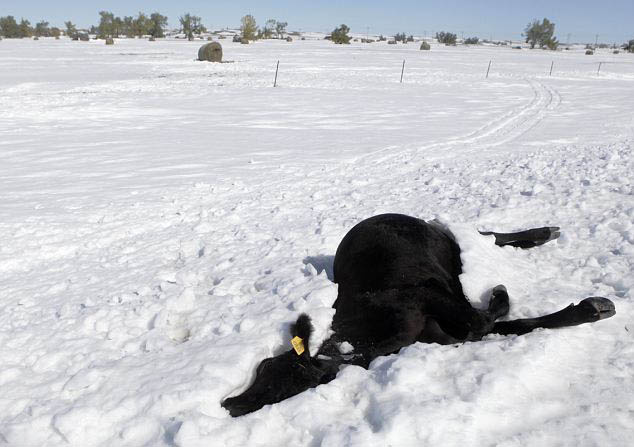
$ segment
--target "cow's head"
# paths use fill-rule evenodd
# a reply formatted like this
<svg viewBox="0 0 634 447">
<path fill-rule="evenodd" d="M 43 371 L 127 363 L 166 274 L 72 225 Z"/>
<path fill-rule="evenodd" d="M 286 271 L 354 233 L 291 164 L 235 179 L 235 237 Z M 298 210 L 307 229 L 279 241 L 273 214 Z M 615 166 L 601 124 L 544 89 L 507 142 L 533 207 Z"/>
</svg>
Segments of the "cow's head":
<svg viewBox="0 0 634 447">
<path fill-rule="evenodd" d="M 302 348 L 293 349 L 275 357 L 265 359 L 257 366 L 255 381 L 248 389 L 239 396 L 228 398 L 221 403 L 222 407 L 228 410 L 233 417 L 240 416 L 257 410 L 268 404 L 276 403 L 295 395 L 309 388 L 321 384 L 326 372 L 320 367 L 320 362 L 311 358 L 309 351 L 309 340 L 313 329 L 308 316 L 303 313 L 291 328 L 291 337 L 300 337 L 303 352 L 298 353 Z"/>
</svg>

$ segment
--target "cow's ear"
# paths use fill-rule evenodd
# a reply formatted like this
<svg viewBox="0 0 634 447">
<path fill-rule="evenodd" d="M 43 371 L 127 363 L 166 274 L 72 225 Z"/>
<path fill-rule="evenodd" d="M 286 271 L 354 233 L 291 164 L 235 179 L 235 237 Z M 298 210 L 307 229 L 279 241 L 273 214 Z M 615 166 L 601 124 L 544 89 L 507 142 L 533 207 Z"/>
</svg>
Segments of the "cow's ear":
<svg viewBox="0 0 634 447">
<path fill-rule="evenodd" d="M 295 323 L 292 324 L 290 330 L 292 339 L 291 342 L 294 349 L 298 356 L 304 355 L 310 358 L 309 343 L 311 335 L 314 329 L 309 316 L 303 313 L 298 318 Z"/>
</svg>

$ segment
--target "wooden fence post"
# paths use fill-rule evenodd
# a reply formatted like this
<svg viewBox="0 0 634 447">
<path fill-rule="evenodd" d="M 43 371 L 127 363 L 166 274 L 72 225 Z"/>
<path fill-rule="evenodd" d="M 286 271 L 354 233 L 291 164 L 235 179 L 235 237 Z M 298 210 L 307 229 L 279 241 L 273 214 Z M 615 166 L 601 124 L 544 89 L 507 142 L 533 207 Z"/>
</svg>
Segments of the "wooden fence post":
<svg viewBox="0 0 634 447">
<path fill-rule="evenodd" d="M 276 87 L 276 83 L 278 74 L 279 64 L 279 59 L 277 62 L 275 77 L 274 83 L 274 87 Z"/>
</svg>

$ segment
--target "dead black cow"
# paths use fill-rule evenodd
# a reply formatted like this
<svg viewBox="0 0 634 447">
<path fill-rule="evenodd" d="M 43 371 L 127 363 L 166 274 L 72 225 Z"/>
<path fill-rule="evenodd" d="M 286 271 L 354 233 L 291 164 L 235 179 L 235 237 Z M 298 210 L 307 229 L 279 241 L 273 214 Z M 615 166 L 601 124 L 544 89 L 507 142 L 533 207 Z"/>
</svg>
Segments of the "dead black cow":
<svg viewBox="0 0 634 447">
<path fill-rule="evenodd" d="M 350 230 L 339 245 L 334 262 L 334 278 L 339 287 L 332 327 L 334 334 L 324 342 L 313 357 L 310 353 L 310 336 L 312 329 L 309 316 L 302 314 L 291 328 L 295 349 L 262 361 L 257 369 L 254 383 L 241 395 L 225 399 L 221 404 L 234 416 L 244 415 L 334 379 L 341 365 L 352 364 L 367 367 L 376 357 L 393 353 L 415 342 L 448 344 L 478 340 L 488 334 L 523 334 L 538 328 L 556 328 L 597 321 L 615 315 L 615 309 L 612 301 L 601 297 L 590 297 L 553 314 L 535 318 L 498 322 L 509 310 L 509 298 L 505 287 L 501 284 L 492 289 L 487 310 L 474 309 L 464 295 L 459 277 L 462 271 L 460 248 L 449 231 L 436 224 L 400 214 L 383 214 L 364 220 Z M 495 237 L 496 245 L 529 248 L 543 244 L 560 236 L 557 227 L 545 227 L 514 233 L 481 232 Z M 341 342 L 348 342 L 355 349 L 349 353 L 341 353 Z"/>
</svg>

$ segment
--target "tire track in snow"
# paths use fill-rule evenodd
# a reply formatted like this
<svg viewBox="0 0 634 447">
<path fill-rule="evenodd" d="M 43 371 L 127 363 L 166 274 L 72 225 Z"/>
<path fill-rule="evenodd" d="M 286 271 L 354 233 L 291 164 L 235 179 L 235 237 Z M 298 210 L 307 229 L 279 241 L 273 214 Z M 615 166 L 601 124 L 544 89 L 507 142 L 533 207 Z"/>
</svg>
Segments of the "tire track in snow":
<svg viewBox="0 0 634 447">
<path fill-rule="evenodd" d="M 455 158 L 460 153 L 470 153 L 487 148 L 497 147 L 515 140 L 537 126 L 548 114 L 559 106 L 562 100 L 558 91 L 536 80 L 524 78 L 534 91 L 530 101 L 492 120 L 474 132 L 454 140 L 431 144 L 420 147 L 401 149 L 393 145 L 387 146 L 347 161 L 343 160 L 330 166 L 320 166 L 310 171 L 310 175 L 305 175 L 305 168 L 297 167 L 288 167 L 280 177 L 274 177 L 260 185 L 259 190 L 271 192 L 288 183 L 288 176 L 304 176 L 308 179 L 321 179 L 330 177 L 361 178 L 366 182 L 387 170 L 401 173 L 405 172 L 401 164 L 418 159 L 423 155 L 428 159 Z M 232 197 L 237 201 L 244 197 L 246 191 L 239 188 L 234 192 L 225 191 L 225 197 Z M 351 191 L 357 188 L 353 185 L 348 185 Z M 418 170 L 417 166 L 410 169 Z"/>
<path fill-rule="evenodd" d="M 337 172 L 342 173 L 350 170 L 358 172 L 366 171 L 370 168 L 384 168 L 386 164 L 410 160 L 420 157 L 421 153 L 430 158 L 437 159 L 456 156 L 458 150 L 464 153 L 480 150 L 484 147 L 496 147 L 510 142 L 522 136 L 540 123 L 548 113 L 556 109 L 561 102 L 561 96 L 556 90 L 538 81 L 524 78 L 526 82 L 530 85 L 533 91 L 533 97 L 528 103 L 506 113 L 490 121 L 479 129 L 465 136 L 454 140 L 413 148 L 399 150 L 398 146 L 387 146 L 356 158 L 348 162 L 336 163 L 331 167 L 318 167 L 310 176 L 316 175 L 321 178 Z M 272 178 L 260 187 L 271 192 L 288 182 L 288 177 L 284 175 L 278 178 Z M 32 256 L 28 262 L 24 261 L 21 268 L 31 267 L 50 261 L 49 255 Z M 240 188 L 231 187 L 235 192 L 224 191 L 225 197 L 244 197 L 244 191 Z M 290 176 L 299 175 L 303 170 L 298 167 L 289 167 L 284 172 Z M 371 177 L 367 171 L 360 176 L 364 178 Z M 18 266 L 12 265 L 4 268 L 11 270 Z"/>
<path fill-rule="evenodd" d="M 413 149 L 408 149 L 382 156 L 376 157 L 389 150 L 394 150 L 393 146 L 384 148 L 356 158 L 353 163 L 368 161 L 372 164 L 383 164 L 390 160 L 401 158 L 414 158 L 423 151 L 427 154 L 434 150 L 433 158 L 443 158 L 443 154 L 447 154 L 447 149 L 453 149 L 450 153 L 452 157 L 456 155 L 455 148 L 462 146 L 470 146 L 466 152 L 471 152 L 477 149 L 496 147 L 516 140 L 538 125 L 547 115 L 557 109 L 563 100 L 557 90 L 538 81 L 524 78 L 533 91 L 533 96 L 529 102 L 493 119 L 475 131 L 462 137 L 446 141 L 423 146 Z"/>
<path fill-rule="evenodd" d="M 511 114 L 500 119 L 493 121 L 474 133 L 473 135 L 459 140 L 461 144 L 467 144 L 474 143 L 480 146 L 486 146 L 495 147 L 509 142 L 515 140 L 529 131 L 541 122 L 548 112 L 555 110 L 559 105 L 561 101 L 560 95 L 553 89 L 540 82 L 526 79 L 533 90 L 534 95 L 532 100 L 518 111 Z"/>
</svg>

